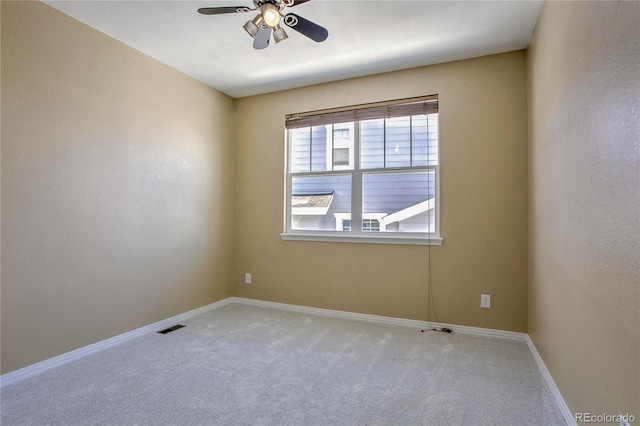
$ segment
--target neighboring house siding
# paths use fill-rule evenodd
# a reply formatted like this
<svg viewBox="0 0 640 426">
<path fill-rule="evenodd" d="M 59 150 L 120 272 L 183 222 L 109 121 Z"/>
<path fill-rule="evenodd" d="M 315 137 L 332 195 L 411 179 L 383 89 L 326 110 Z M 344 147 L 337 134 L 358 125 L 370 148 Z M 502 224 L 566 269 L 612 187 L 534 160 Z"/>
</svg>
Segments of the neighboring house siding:
<svg viewBox="0 0 640 426">
<path fill-rule="evenodd" d="M 327 171 L 327 134 L 325 126 L 316 126 L 312 128 L 312 143 L 311 145 L 312 171 Z"/>
<path fill-rule="evenodd" d="M 426 200 L 434 196 L 434 185 L 435 185 L 433 173 L 423 172 L 414 172 L 410 173 L 393 173 L 365 174 L 363 177 L 363 213 L 379 213 L 383 212 L 388 214 L 396 212 Z"/>
<path fill-rule="evenodd" d="M 424 232 L 425 228 L 425 223 L 431 224 L 430 232 L 434 232 L 434 228 L 433 226 L 435 217 L 435 213 L 433 209 L 432 209 L 427 212 L 419 214 L 404 220 L 400 222 L 397 222 L 387 227 L 387 230 L 397 229 L 397 230 L 405 232 Z M 392 226 L 396 226 L 398 228 L 392 228 Z"/>
</svg>

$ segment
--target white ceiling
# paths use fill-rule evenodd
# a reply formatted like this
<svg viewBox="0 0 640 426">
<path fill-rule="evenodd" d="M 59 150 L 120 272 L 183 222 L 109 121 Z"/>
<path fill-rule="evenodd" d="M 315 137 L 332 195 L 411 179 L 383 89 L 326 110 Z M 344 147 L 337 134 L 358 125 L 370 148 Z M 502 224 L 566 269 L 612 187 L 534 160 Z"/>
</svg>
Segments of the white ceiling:
<svg viewBox="0 0 640 426">
<path fill-rule="evenodd" d="M 242 27 L 256 12 L 206 16 L 196 12 L 201 7 L 236 6 L 253 7 L 252 0 L 164 1 L 44 1 L 49 5 L 78 20 L 120 41 L 233 97 L 240 97 L 372 74 L 475 57 L 526 48 L 542 7 L 543 0 L 515 1 L 315 0 L 286 9 L 285 13 L 293 12 L 327 28 L 330 36 L 324 43 L 317 43 L 286 27 L 289 38 L 278 44 L 274 42 L 264 50 L 253 50 L 252 40 Z"/>
</svg>

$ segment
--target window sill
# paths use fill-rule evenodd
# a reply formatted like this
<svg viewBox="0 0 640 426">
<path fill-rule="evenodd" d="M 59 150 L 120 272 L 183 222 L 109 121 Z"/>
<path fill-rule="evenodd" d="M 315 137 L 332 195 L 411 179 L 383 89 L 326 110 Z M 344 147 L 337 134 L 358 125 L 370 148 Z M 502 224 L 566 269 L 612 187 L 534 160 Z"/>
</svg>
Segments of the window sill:
<svg viewBox="0 0 640 426">
<path fill-rule="evenodd" d="M 442 245 L 443 240 L 439 237 L 409 236 L 383 236 L 379 235 L 373 236 L 353 236 L 333 234 L 295 233 L 281 233 L 281 239 L 287 241 L 304 241 L 327 242 L 371 243 L 376 244 L 414 245 L 431 245 L 438 246 Z"/>
</svg>

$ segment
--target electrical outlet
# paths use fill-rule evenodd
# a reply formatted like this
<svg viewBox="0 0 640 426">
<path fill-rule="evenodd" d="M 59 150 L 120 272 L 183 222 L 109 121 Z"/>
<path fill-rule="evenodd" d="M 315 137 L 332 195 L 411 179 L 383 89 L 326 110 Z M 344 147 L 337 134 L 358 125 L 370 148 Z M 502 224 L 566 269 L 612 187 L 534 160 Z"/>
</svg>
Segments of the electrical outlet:
<svg viewBox="0 0 640 426">
<path fill-rule="evenodd" d="M 481 308 L 484 308 L 489 309 L 491 304 L 491 296 L 486 294 L 482 294 L 481 297 Z"/>
<path fill-rule="evenodd" d="M 252 280 L 252 278 L 251 273 L 245 273 L 245 283 L 247 284 L 251 284 Z"/>
</svg>

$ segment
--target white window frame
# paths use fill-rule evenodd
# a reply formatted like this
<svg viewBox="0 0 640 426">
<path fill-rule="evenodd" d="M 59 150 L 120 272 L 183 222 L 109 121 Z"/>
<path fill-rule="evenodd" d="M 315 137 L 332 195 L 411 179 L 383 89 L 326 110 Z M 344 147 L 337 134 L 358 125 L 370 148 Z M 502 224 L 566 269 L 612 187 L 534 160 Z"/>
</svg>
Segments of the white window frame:
<svg viewBox="0 0 640 426">
<path fill-rule="evenodd" d="M 443 240 L 440 235 L 440 152 L 441 140 L 438 134 L 438 160 L 436 165 L 389 168 L 378 168 L 360 169 L 360 121 L 354 121 L 351 132 L 352 148 L 350 154 L 350 165 L 340 167 L 330 171 L 302 172 L 292 172 L 289 162 L 291 146 L 291 130 L 286 130 L 285 145 L 285 187 L 284 230 L 281 234 L 281 240 L 304 241 L 340 242 L 395 244 L 424 245 L 441 245 Z M 363 215 L 362 211 L 363 181 L 362 176 L 368 173 L 372 174 L 406 172 L 419 172 L 422 171 L 433 171 L 435 178 L 435 192 L 434 201 L 435 227 L 434 232 L 416 232 L 384 231 L 378 232 L 362 231 L 362 225 L 353 227 L 353 224 L 361 224 L 363 219 L 379 219 L 385 214 L 368 213 Z M 340 175 L 351 174 L 351 213 L 336 213 L 336 230 L 296 230 L 291 227 L 292 214 L 291 199 L 293 178 L 299 176 L 319 176 Z M 352 223 L 351 231 L 342 231 L 342 221 L 346 219 L 350 219 Z M 333 159 L 328 156 L 328 160 L 333 166 Z M 333 131 L 330 137 L 333 141 Z"/>
</svg>

